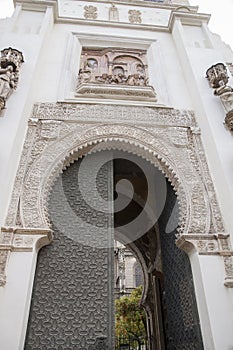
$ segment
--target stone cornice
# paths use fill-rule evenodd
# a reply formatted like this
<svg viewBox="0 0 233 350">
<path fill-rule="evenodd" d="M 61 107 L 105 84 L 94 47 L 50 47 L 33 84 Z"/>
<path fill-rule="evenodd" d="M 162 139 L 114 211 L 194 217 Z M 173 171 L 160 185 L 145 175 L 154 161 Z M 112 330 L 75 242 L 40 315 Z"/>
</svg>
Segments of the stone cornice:
<svg viewBox="0 0 233 350">
<path fill-rule="evenodd" d="M 29 10 L 41 12 L 46 11 L 47 8 L 49 7 L 53 8 L 54 15 L 55 21 L 58 17 L 58 5 L 57 0 L 14 0 L 14 6 L 19 5 L 21 5 L 23 10 Z"/>
<path fill-rule="evenodd" d="M 126 5 L 130 6 L 147 7 L 153 8 L 168 9 L 174 10 L 179 9 L 187 9 L 192 12 L 197 12 L 198 10 L 198 6 L 184 5 L 168 3 L 164 3 L 148 1 L 136 0 L 114 0 L 110 1 L 96 0 L 88 0 L 89 4 L 90 2 L 97 3 L 107 3 L 111 4 L 113 3 L 119 5 Z M 19 4 L 26 6 L 30 6 L 34 8 L 37 8 L 37 6 L 43 6 L 45 7 L 50 6 L 54 6 L 58 7 L 58 0 L 12 0 L 14 1 L 14 5 Z"/>
<path fill-rule="evenodd" d="M 187 25 L 197 26 L 201 26 L 203 22 L 208 24 L 208 23 L 210 19 L 211 15 L 207 14 L 200 13 L 196 13 L 184 11 L 178 11 L 174 10 L 176 11 L 172 11 L 169 22 L 169 24 L 168 26 L 170 31 L 172 31 L 174 24 L 176 20 L 180 20 L 182 24 Z"/>
</svg>

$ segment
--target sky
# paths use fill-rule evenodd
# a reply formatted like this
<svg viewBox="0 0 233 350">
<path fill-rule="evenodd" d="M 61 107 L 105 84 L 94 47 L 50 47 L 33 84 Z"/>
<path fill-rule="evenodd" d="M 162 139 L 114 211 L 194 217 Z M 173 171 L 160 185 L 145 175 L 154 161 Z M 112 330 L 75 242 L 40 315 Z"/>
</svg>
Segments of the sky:
<svg viewBox="0 0 233 350">
<path fill-rule="evenodd" d="M 222 39 L 233 48 L 233 0 L 189 0 L 190 5 L 199 5 L 199 12 L 206 13 L 211 13 L 212 15 L 209 25 L 210 29 L 215 33 L 221 35 Z M 13 10 L 13 0 L 0 0 L 0 18 L 3 18 L 7 16 L 10 17 Z"/>
</svg>

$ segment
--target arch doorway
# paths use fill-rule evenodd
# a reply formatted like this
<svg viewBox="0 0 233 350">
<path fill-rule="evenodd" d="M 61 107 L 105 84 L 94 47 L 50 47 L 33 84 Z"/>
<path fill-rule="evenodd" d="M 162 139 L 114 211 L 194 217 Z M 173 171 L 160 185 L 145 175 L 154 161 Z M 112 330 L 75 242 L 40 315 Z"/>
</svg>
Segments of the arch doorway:
<svg viewBox="0 0 233 350">
<path fill-rule="evenodd" d="M 177 349 L 184 350 L 201 350 L 203 347 L 190 265 L 188 256 L 175 245 L 176 231 L 178 223 L 178 206 L 173 188 L 158 169 L 148 162 L 137 156 L 123 151 L 112 150 L 92 153 L 74 162 L 57 179 L 51 192 L 49 203 L 49 213 L 54 233 L 54 241 L 48 246 L 43 248 L 39 253 L 26 340 L 25 349 L 42 348 L 50 349 L 105 350 L 114 350 L 114 239 L 121 241 L 134 253 L 143 270 L 144 283 L 141 303 L 147 315 L 148 349 L 153 350 Z"/>
</svg>

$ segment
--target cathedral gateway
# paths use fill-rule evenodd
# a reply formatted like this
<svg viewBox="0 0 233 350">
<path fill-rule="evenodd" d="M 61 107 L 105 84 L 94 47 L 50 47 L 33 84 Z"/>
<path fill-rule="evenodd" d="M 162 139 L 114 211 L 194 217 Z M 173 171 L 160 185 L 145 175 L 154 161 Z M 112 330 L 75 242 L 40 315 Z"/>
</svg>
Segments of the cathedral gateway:
<svg viewBox="0 0 233 350">
<path fill-rule="evenodd" d="M 140 304 L 145 311 L 147 345 L 139 350 L 233 350 L 233 251 L 232 246 L 233 214 L 233 51 L 208 29 L 209 15 L 198 12 L 198 7 L 189 5 L 188 0 L 112 0 L 16 0 L 13 16 L 0 21 L 0 154 L 1 158 L 0 251 L 0 349 L 5 350 L 112 350 L 133 349 L 125 344 L 118 348 L 116 344 L 114 289 L 115 285 L 114 256 L 115 240 L 123 245 L 133 254 L 142 272 L 143 286 Z"/>
</svg>

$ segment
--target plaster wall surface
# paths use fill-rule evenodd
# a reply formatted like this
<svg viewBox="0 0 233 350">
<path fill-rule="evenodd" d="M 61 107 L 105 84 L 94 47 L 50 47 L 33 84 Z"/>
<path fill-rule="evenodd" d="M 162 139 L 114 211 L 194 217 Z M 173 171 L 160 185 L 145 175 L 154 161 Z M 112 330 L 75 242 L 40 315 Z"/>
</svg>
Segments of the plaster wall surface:
<svg viewBox="0 0 233 350">
<path fill-rule="evenodd" d="M 25 331 L 27 326 L 33 282 L 37 255 L 35 252 L 15 252 L 11 253 L 10 260 L 7 268 L 8 282 L 5 287 L 0 289 L 0 302 L 1 314 L 0 318 L 1 336 L 1 346 L 3 350 L 23 349 L 24 345 Z M 13 328 L 13 334 L 11 333 Z"/>
<path fill-rule="evenodd" d="M 220 99 L 213 95 L 213 91 L 205 77 L 205 71 L 214 64 L 221 62 L 226 62 L 229 58 L 233 61 L 233 54 L 227 47 L 223 50 L 218 50 L 215 46 L 215 37 L 208 29 L 203 26 L 202 30 L 205 34 L 205 43 L 208 43 L 209 48 L 203 48 L 203 41 L 200 41 L 200 29 L 195 42 L 198 42 L 200 47 L 194 48 L 195 44 L 193 40 L 194 34 L 196 30 L 191 34 L 191 30 L 183 27 L 181 23 L 177 22 L 173 30 L 173 34 L 179 54 L 180 60 L 182 62 L 183 72 L 186 78 L 187 84 L 199 125 L 202 132 L 202 138 L 205 149 L 206 155 L 219 200 L 226 226 L 228 232 L 232 235 L 233 229 L 231 214 L 233 207 L 233 186 L 232 182 L 233 158 L 233 154 L 232 150 L 233 142 L 232 134 L 224 125 L 225 112 L 221 103 Z M 232 87 L 233 81 L 229 73 L 230 78 L 229 83 Z M 190 45 L 186 45 L 188 41 Z"/>
<path fill-rule="evenodd" d="M 14 24 L 18 21 L 18 17 L 25 15 L 21 13 L 21 8 L 17 7 L 11 21 L 0 38 L 0 43 L 1 49 L 6 48 L 10 46 L 23 52 L 25 58 L 25 62 L 22 66 L 20 73 L 19 85 L 15 93 L 9 99 L 6 110 L 2 111 L 0 119 L 0 139 L 2 152 L 0 156 L 2 168 L 0 178 L 1 192 L 0 215 L 0 223 L 3 224 L 13 184 L 26 130 L 28 118 L 31 110 L 30 93 L 34 77 L 34 72 L 36 71 L 40 53 L 42 47 L 47 33 L 52 23 L 52 13 L 50 8 L 43 15 L 35 13 L 35 25 L 38 31 L 38 19 L 40 23 L 40 32 L 34 35 L 31 25 L 33 15 L 29 16 L 26 14 L 26 18 L 30 18 L 28 27 L 32 29 L 22 35 L 21 27 L 17 29 Z M 27 28 L 24 22 L 22 27 Z"/>
</svg>

